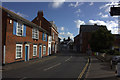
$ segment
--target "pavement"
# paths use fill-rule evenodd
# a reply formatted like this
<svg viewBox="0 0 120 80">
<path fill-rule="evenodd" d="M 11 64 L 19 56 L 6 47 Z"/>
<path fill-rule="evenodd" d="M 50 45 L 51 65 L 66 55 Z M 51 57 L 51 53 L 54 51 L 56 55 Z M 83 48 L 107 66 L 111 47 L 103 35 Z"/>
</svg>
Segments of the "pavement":
<svg viewBox="0 0 120 80">
<path fill-rule="evenodd" d="M 120 80 L 120 78 L 116 77 L 115 73 L 115 69 L 111 69 L 110 64 L 111 63 L 105 62 L 104 62 L 100 60 L 93 56 L 92 55 L 91 59 L 88 69 L 87 73 L 86 74 L 85 80 Z"/>
<path fill-rule="evenodd" d="M 56 58 L 56 56 L 54 55 L 52 56 L 47 56 L 43 58 L 38 58 L 31 60 L 27 61 L 23 61 L 14 63 L 7 64 L 3 66 L 2 67 L 2 71 L 12 70 L 21 68 L 29 66 L 35 64 L 35 63 L 44 62 L 48 60 Z"/>
</svg>

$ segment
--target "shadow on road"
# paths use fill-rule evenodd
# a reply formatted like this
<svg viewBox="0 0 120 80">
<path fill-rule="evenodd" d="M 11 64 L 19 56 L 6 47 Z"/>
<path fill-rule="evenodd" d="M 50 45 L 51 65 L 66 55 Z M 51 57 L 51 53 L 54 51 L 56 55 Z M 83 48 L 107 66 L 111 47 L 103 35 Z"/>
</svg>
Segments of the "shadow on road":
<svg viewBox="0 0 120 80">
<path fill-rule="evenodd" d="M 57 56 L 73 56 L 78 57 L 85 56 L 89 56 L 84 53 L 80 53 L 70 50 L 62 50 L 62 52 L 61 50 L 59 54 L 54 54 Z"/>
</svg>

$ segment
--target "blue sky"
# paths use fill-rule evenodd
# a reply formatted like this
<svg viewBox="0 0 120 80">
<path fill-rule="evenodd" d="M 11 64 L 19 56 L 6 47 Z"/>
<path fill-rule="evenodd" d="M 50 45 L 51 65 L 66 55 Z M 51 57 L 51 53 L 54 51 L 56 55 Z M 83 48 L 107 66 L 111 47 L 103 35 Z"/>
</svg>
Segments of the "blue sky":
<svg viewBox="0 0 120 80">
<path fill-rule="evenodd" d="M 27 19 L 28 20 L 32 21 L 37 15 L 38 10 L 43 10 L 44 16 L 48 21 L 55 21 L 56 26 L 58 27 L 59 37 L 62 38 L 67 38 L 69 35 L 72 38 L 78 34 L 78 29 L 79 31 L 80 25 L 82 25 L 88 24 L 92 25 L 96 23 L 99 25 L 106 25 L 109 30 L 114 34 L 116 34 L 118 33 L 118 29 L 115 27 L 118 27 L 118 17 L 114 17 L 110 16 L 109 12 L 110 8 L 110 5 L 113 5 L 118 3 L 108 2 L 4 2 L 3 1 L 2 6 L 10 10 Z"/>
</svg>

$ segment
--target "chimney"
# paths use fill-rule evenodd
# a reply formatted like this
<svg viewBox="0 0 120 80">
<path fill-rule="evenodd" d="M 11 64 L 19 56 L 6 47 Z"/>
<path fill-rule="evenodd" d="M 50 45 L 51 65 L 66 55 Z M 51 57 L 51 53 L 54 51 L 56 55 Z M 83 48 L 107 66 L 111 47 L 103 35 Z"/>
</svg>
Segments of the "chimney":
<svg viewBox="0 0 120 80">
<path fill-rule="evenodd" d="M 42 11 L 38 11 L 38 12 L 37 16 L 40 17 L 44 16 L 43 15 L 43 9 Z"/>
</svg>

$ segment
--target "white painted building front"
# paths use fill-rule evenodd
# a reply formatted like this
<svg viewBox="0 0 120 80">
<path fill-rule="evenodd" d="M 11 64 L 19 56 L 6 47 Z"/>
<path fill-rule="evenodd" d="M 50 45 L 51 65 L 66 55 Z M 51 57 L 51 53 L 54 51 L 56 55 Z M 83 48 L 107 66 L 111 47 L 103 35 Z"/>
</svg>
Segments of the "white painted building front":
<svg viewBox="0 0 120 80">
<path fill-rule="evenodd" d="M 51 47 L 52 37 L 50 35 L 48 38 L 48 55 L 52 54 L 51 53 Z"/>
</svg>

